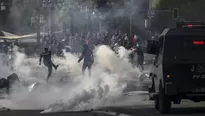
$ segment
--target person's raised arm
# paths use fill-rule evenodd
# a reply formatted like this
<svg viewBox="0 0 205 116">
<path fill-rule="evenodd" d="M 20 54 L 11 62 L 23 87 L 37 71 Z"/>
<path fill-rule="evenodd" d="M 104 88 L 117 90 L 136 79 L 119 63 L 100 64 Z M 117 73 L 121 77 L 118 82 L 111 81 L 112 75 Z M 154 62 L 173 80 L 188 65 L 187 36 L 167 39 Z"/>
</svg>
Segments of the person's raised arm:
<svg viewBox="0 0 205 116">
<path fill-rule="evenodd" d="M 85 50 L 83 50 L 82 54 L 79 59 L 78 62 L 79 62 L 84 58 L 85 54 Z"/>
</svg>

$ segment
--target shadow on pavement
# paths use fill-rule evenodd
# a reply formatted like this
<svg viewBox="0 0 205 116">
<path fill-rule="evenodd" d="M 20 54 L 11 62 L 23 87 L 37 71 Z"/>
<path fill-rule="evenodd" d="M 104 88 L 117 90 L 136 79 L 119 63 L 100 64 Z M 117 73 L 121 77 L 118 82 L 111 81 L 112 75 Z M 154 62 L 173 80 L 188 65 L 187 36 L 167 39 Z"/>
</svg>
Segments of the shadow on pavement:
<svg viewBox="0 0 205 116">
<path fill-rule="evenodd" d="M 10 111 L 0 111 L 0 116 L 93 116 L 93 113 L 88 111 L 76 112 L 64 112 L 54 113 L 50 113 L 40 114 L 41 111 L 39 110 L 12 110 Z"/>
<path fill-rule="evenodd" d="M 172 108 L 170 114 L 177 114 L 192 115 L 199 114 L 203 114 L 203 116 L 205 116 L 205 107 L 198 107 L 196 108 L 192 107 L 188 107 L 186 108 Z"/>
<path fill-rule="evenodd" d="M 195 107 L 187 108 L 172 108 L 170 114 L 161 114 L 153 108 L 151 107 L 142 107 L 138 106 L 136 107 L 132 106 L 134 107 L 114 107 L 104 108 L 100 110 L 96 110 L 110 113 L 108 112 L 115 112 L 119 116 L 123 114 L 129 115 L 132 116 L 205 116 L 205 107 L 201 107 L 193 108 Z M 0 111 L 0 116 L 112 116 L 114 115 L 98 114 L 97 114 L 91 111 L 73 112 L 68 112 L 52 113 L 40 114 L 41 111 L 39 110 L 26 110 L 24 111 L 13 110 L 9 111 Z"/>
<path fill-rule="evenodd" d="M 129 115 L 134 116 L 205 116 L 205 107 L 189 108 L 172 108 L 170 113 L 168 114 L 161 114 L 153 108 L 148 108 L 132 107 L 126 108 L 120 107 L 116 108 L 117 107 L 113 108 L 106 108 L 104 109 L 105 111 L 116 112 Z"/>
<path fill-rule="evenodd" d="M 134 116 L 155 116 L 159 114 L 159 113 L 156 112 L 154 108 L 123 108 L 117 107 L 119 108 L 107 108 L 103 110 L 110 112 L 108 111 L 110 111 L 124 114 Z"/>
</svg>

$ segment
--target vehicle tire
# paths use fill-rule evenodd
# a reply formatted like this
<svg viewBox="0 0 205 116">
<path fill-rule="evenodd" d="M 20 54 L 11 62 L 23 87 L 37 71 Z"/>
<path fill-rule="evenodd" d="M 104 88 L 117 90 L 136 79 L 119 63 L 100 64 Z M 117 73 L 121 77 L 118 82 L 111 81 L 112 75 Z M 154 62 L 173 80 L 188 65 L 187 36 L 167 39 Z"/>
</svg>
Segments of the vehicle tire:
<svg viewBox="0 0 205 116">
<path fill-rule="evenodd" d="M 159 110 L 159 96 L 156 96 L 154 100 L 155 100 L 155 109 L 158 110 Z"/>
<path fill-rule="evenodd" d="M 154 86 L 155 82 L 154 84 L 154 78 L 152 76 L 152 83 L 150 87 L 148 89 L 149 93 L 154 93 L 155 91 L 155 87 Z M 149 95 L 149 100 L 155 100 L 155 98 L 154 97 Z M 158 97 L 157 95 L 156 97 Z"/>
<path fill-rule="evenodd" d="M 171 102 L 168 96 L 166 95 L 165 94 L 164 87 L 163 89 L 162 84 L 160 81 L 159 90 L 159 98 L 158 96 L 159 100 L 159 109 L 160 113 L 164 114 L 169 113 L 169 112 L 171 108 Z"/>
</svg>

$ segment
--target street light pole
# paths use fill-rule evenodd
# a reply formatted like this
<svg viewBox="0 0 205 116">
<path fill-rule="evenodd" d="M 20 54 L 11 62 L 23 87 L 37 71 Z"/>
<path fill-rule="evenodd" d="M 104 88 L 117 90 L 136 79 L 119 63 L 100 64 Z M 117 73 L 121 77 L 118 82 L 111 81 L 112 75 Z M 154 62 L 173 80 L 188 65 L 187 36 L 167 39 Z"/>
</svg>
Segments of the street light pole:
<svg viewBox="0 0 205 116">
<path fill-rule="evenodd" d="M 92 14 L 92 21 L 91 19 L 92 23 L 92 33 L 94 29 L 95 17 L 95 10 Z"/>
<path fill-rule="evenodd" d="M 40 35 L 41 37 L 40 33 L 41 29 L 41 25 L 44 23 L 44 19 L 43 15 L 39 14 L 40 15 L 36 14 L 35 10 L 33 13 L 33 16 L 31 18 L 31 26 L 36 29 L 38 30 L 36 30 L 37 32 L 37 42 L 38 48 L 39 46 L 41 48 Z"/>
<path fill-rule="evenodd" d="M 100 34 L 102 31 L 102 20 L 104 19 L 103 15 L 99 14 L 99 28 Z"/>
<path fill-rule="evenodd" d="M 89 15 L 88 17 L 89 13 L 89 10 L 87 5 L 86 8 L 86 26 L 88 33 L 89 31 Z"/>
<path fill-rule="evenodd" d="M 100 23 L 99 28 L 101 29 L 99 29 L 101 34 L 102 30 L 102 22 L 100 20 Z"/>
<path fill-rule="evenodd" d="M 53 34 L 54 30 L 54 21 L 55 23 L 54 16 L 55 8 L 52 3 L 52 6 L 50 10 L 51 14 L 50 15 L 50 24 L 51 34 Z"/>
<path fill-rule="evenodd" d="M 0 5 L 0 18 L 1 16 L 0 21 L 0 32 L 3 28 L 4 22 L 3 24 L 4 19 L 2 19 L 6 17 L 3 16 L 6 9 L 6 5 L 2 2 Z"/>
<path fill-rule="evenodd" d="M 132 33 L 132 14 L 130 17 L 130 37 Z"/>
<path fill-rule="evenodd" d="M 136 10 L 133 10 L 135 11 L 131 13 L 130 16 L 130 37 L 132 34 L 132 20 L 134 13 L 135 15 Z M 135 4 L 134 3 L 134 0 L 131 0 L 131 5 Z"/>
</svg>

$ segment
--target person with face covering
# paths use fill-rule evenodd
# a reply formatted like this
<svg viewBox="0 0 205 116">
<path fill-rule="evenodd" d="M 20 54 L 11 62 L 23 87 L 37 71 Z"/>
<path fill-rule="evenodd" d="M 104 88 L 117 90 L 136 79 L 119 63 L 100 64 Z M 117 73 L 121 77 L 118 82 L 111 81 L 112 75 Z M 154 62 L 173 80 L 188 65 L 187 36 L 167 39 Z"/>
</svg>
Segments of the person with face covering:
<svg viewBox="0 0 205 116">
<path fill-rule="evenodd" d="M 84 64 L 83 62 L 82 71 L 84 75 L 84 73 L 86 68 L 88 67 L 89 72 L 89 76 L 91 76 L 91 71 L 92 65 L 94 62 L 93 52 L 92 51 L 87 44 L 84 44 L 83 47 L 84 49 L 81 56 L 78 61 L 79 63 L 83 58 L 84 60 Z"/>
<path fill-rule="evenodd" d="M 52 68 L 53 66 L 56 70 L 57 69 L 59 65 L 55 65 L 51 59 L 52 56 L 51 51 L 49 51 L 47 47 L 45 49 L 44 47 L 44 52 L 40 55 L 39 64 L 40 66 L 41 64 L 42 57 L 43 59 L 44 65 L 48 68 L 48 72 L 47 81 L 48 81 L 52 73 Z"/>
</svg>

